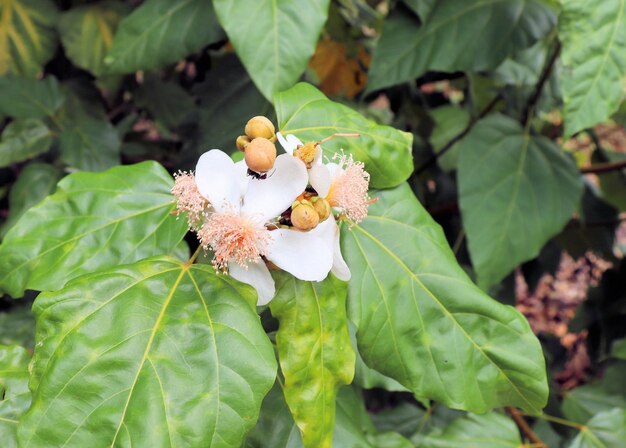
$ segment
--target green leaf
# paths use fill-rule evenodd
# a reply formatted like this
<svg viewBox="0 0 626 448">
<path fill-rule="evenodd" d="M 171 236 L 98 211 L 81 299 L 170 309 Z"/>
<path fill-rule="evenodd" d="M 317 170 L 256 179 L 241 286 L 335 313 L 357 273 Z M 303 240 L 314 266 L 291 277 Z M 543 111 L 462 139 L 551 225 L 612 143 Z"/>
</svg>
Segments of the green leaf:
<svg viewBox="0 0 626 448">
<path fill-rule="evenodd" d="M 17 447 L 17 427 L 19 419 L 28 408 L 31 400 L 31 396 L 28 386 L 28 376 L 29 378 L 28 365 L 30 360 L 30 356 L 26 350 L 19 346 L 15 346 L 0 345 L 0 436 L 3 448 L 12 448 Z"/>
<path fill-rule="evenodd" d="M 6 233 L 28 209 L 44 199 L 45 197 L 54 192 L 57 183 L 62 176 L 62 172 L 57 168 L 49 164 L 33 162 L 25 166 L 11 189 L 9 196 L 9 214 L 5 222 L 0 229 L 0 236 L 3 237 Z"/>
<path fill-rule="evenodd" d="M 300 78 L 316 48 L 317 41 L 328 16 L 329 0 L 315 0 L 304 2 L 296 2 L 281 0 L 214 0 L 215 10 L 222 25 L 236 50 L 239 57 L 259 90 L 271 101 L 274 94 L 291 87 Z"/>
<path fill-rule="evenodd" d="M 622 339 L 614 342 L 612 346 L 611 352 L 611 356 L 615 358 L 622 359 L 626 360 L 626 338 Z"/>
<path fill-rule="evenodd" d="M 134 101 L 137 106 L 147 109 L 155 119 L 170 129 L 175 129 L 182 124 L 184 120 L 196 107 L 193 99 L 186 90 L 185 91 L 179 83 L 163 81 L 152 75 L 148 75 L 141 86 L 134 93 Z"/>
<path fill-rule="evenodd" d="M 33 77 L 39 73 L 46 62 L 53 57 L 57 46 L 56 25 L 58 14 L 55 4 L 49 0 L 3 0 L 0 4 L 0 15 L 2 22 L 0 29 L 0 74 L 13 73 Z"/>
<path fill-rule="evenodd" d="M 477 412 L 485 412 L 495 407 L 507 405 L 517 406 L 531 413 L 538 413 L 546 403 L 548 391 L 543 354 L 539 342 L 533 334 L 526 319 L 514 308 L 496 302 L 473 284 L 458 264 L 441 230 L 415 198 L 407 184 L 395 189 L 373 193 L 379 200 L 371 206 L 369 216 L 359 225 L 342 228 L 342 250 L 353 275 L 349 288 L 349 317 L 358 327 L 357 337 L 360 354 L 369 366 L 396 380 L 409 389 L 420 399 L 434 399 L 449 407 Z"/>
<path fill-rule="evenodd" d="M 52 136 L 47 126 L 41 121 L 37 119 L 25 119 L 11 122 L 5 129 L 1 136 L 0 143 L 0 167 L 5 167 L 17 162 L 21 162 L 30 158 L 34 157 L 47 151 L 52 143 Z"/>
<path fill-rule="evenodd" d="M 354 375 L 355 355 L 349 338 L 345 305 L 346 293 L 346 284 L 331 276 L 322 282 L 306 282 L 298 280 L 286 273 L 281 273 L 277 278 L 277 293 L 270 304 L 271 314 L 279 320 L 279 328 L 276 335 L 276 341 L 281 369 L 285 379 L 284 389 L 285 397 L 295 421 L 300 429 L 305 447 L 331 447 L 335 422 L 335 400 L 338 387 L 343 384 L 351 384 Z"/>
<path fill-rule="evenodd" d="M 564 133 L 566 137 L 607 119 L 617 110 L 624 95 L 623 86 L 626 70 L 626 0 L 605 0 L 601 2 L 590 2 L 586 0 L 570 0 L 562 2 L 563 7 L 559 22 L 559 36 L 562 43 L 561 59 L 564 66 L 562 73 L 562 86 L 564 105 Z"/>
<path fill-rule="evenodd" d="M 13 76 L 0 77 L 0 113 L 9 116 L 16 118 L 43 118 L 47 116 L 53 115 L 55 111 L 59 109 L 63 103 L 65 98 L 59 87 L 57 80 L 53 76 L 49 76 L 42 80 L 34 80 Z"/>
<path fill-rule="evenodd" d="M 303 141 L 319 141 L 336 133 L 358 133 L 361 137 L 336 137 L 323 145 L 326 156 L 331 157 L 342 149 L 348 154 L 353 154 L 355 159 L 365 163 L 366 169 L 371 174 L 371 186 L 375 188 L 386 188 L 393 187 L 408 179 L 413 170 L 412 155 L 412 134 L 400 131 L 389 126 L 378 125 L 373 121 L 366 119 L 359 113 L 344 105 L 331 101 L 315 87 L 305 83 L 300 83 L 292 88 L 275 96 L 275 105 L 280 131 L 285 134 L 294 134 Z"/>
<path fill-rule="evenodd" d="M 427 19 L 434 6 L 435 6 L 436 0 L 403 0 L 403 3 L 419 16 L 420 20 L 423 22 Z"/>
<path fill-rule="evenodd" d="M 115 31 L 119 22 L 129 12 L 129 7 L 119 1 L 101 1 L 101 2 L 85 5 L 77 6 L 62 14 L 59 23 L 59 32 L 67 57 L 77 66 L 87 70 L 97 76 L 103 74 L 105 68 L 104 59 L 112 44 Z"/>
<path fill-rule="evenodd" d="M 220 39 L 222 35 L 211 1 L 203 0 L 179 0 L 174 2 L 169 0 L 147 0 L 121 21 L 114 37 L 112 46 L 105 60 L 108 73 L 129 73 L 139 70 L 147 70 L 161 67 L 178 61 L 210 44 Z"/>
<path fill-rule="evenodd" d="M 120 150 L 121 144 L 119 136 L 113 125 L 107 120 L 96 119 L 88 116 L 82 116 L 67 124 L 60 136 L 59 143 L 62 161 L 75 168 L 86 171 L 102 171 L 120 164 Z"/>
<path fill-rule="evenodd" d="M 171 176 L 156 162 L 144 162 L 136 165 L 117 167 L 103 173 L 74 173 L 59 181 L 56 193 L 26 212 L 7 234 L 0 248 L 0 288 L 14 297 L 21 297 L 25 289 L 44 290 L 56 290 L 76 276 L 123 263 L 127 263 L 151 256 L 170 253 L 182 239 L 187 230 L 184 220 L 177 220 L 171 213 L 175 207 L 170 191 L 173 183 Z"/>
<path fill-rule="evenodd" d="M 431 115 L 435 125 L 430 137 L 430 142 L 435 153 L 439 153 L 447 143 L 463 131 L 469 123 L 471 118 L 469 112 L 465 109 L 453 106 L 443 106 L 432 110 Z M 458 149 L 460 145 L 457 143 L 445 153 L 437 159 L 439 166 L 446 171 L 452 171 L 456 169 L 458 157 Z"/>
<path fill-rule="evenodd" d="M 263 398 L 275 381 L 276 363 L 272 347 L 262 328 L 255 309 L 256 295 L 252 289 L 217 273 L 208 265 L 188 265 L 171 258 L 154 258 L 104 272 L 83 276 L 72 281 L 62 291 L 41 294 L 35 302 L 34 311 L 37 317 L 37 343 L 32 370 L 33 404 L 20 423 L 19 432 L 20 446 L 110 446 L 225 447 L 240 446 L 246 433 L 255 423 Z"/>
<path fill-rule="evenodd" d="M 476 448 L 513 448 L 523 446 L 520 437 L 518 428 L 511 419 L 496 412 L 484 415 L 469 414 L 456 420 L 444 430 L 442 434 L 430 435 L 423 439 L 422 444 L 431 448 L 455 448 L 459 447 Z"/>
<path fill-rule="evenodd" d="M 15 305 L 5 312 L 0 312 L 0 344 L 7 345 L 20 345 L 29 349 L 34 348 L 34 342 L 35 322 L 31 310 L 31 303 L 24 303 L 26 304 Z"/>
<path fill-rule="evenodd" d="M 598 176 L 602 193 L 603 199 L 620 211 L 626 211 L 626 171 L 624 169 L 611 172 L 606 172 Z M 608 162 L 622 162 L 626 161 L 626 154 L 619 152 L 615 152 L 607 150 L 603 150 L 602 153 L 608 158 Z"/>
<path fill-rule="evenodd" d="M 541 136 L 528 135 L 516 121 L 503 115 L 493 114 L 478 123 L 461 143 L 458 165 L 459 202 L 471 257 L 478 279 L 478 284 L 485 289 L 499 282 L 520 263 L 536 257 L 546 242 L 561 231 L 574 212 L 582 194 L 582 184 L 579 173 L 573 161 L 567 156 L 550 140 Z"/>
<path fill-rule="evenodd" d="M 610 410 L 615 407 L 626 408 L 626 400 L 619 395 L 608 393 L 601 385 L 595 384 L 588 384 L 574 389 L 565 393 L 562 405 L 562 410 L 565 417 L 570 420 L 581 423 L 584 423 L 597 414 L 604 411 Z"/>
<path fill-rule="evenodd" d="M 430 70 L 449 72 L 460 71 L 478 71 L 496 68 L 506 57 L 517 51 L 528 47 L 546 34 L 553 26 L 556 20 L 554 11 L 541 0 L 475 0 L 471 2 L 464 0 L 441 0 L 436 3 L 422 27 L 410 15 L 394 12 L 385 21 L 382 35 L 375 49 L 369 75 L 368 92 L 412 80 Z"/>
<path fill-rule="evenodd" d="M 567 448 L 618 448 L 622 447 L 626 438 L 626 410 L 616 408 L 611 410 L 598 413 L 590 420 L 586 424 L 569 446 Z"/>
</svg>

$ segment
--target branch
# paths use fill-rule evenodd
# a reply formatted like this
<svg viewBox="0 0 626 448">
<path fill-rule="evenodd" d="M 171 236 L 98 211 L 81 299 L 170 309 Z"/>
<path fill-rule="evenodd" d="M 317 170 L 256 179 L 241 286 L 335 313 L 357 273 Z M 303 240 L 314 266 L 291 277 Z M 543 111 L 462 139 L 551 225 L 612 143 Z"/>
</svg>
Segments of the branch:
<svg viewBox="0 0 626 448">
<path fill-rule="evenodd" d="M 596 164 L 586 167 L 580 169 L 581 174 L 598 174 L 616 171 L 626 168 L 626 160 L 616 162 L 608 163 L 600 163 Z"/>
<path fill-rule="evenodd" d="M 455 144 L 466 136 L 478 121 L 486 116 L 494 108 L 501 98 L 500 93 L 479 113 L 478 117 L 474 118 L 466 127 L 465 129 L 451 139 L 447 144 L 443 146 L 441 150 L 435 153 L 425 162 L 415 170 L 414 175 L 419 175 L 432 165 L 443 155 L 452 148 Z"/>
<path fill-rule="evenodd" d="M 552 72 L 552 70 L 560 53 L 561 45 L 557 39 L 554 52 L 546 63 L 544 68 L 532 94 L 529 99 L 522 115 L 521 122 L 524 127 L 526 127 L 531 117 L 545 85 L 549 78 Z"/>
<path fill-rule="evenodd" d="M 526 437 L 529 440 L 538 447 L 544 448 L 548 448 L 547 444 L 541 440 L 528 424 L 521 414 L 516 408 L 512 407 L 506 407 L 506 410 L 513 419 L 521 431 Z"/>
</svg>

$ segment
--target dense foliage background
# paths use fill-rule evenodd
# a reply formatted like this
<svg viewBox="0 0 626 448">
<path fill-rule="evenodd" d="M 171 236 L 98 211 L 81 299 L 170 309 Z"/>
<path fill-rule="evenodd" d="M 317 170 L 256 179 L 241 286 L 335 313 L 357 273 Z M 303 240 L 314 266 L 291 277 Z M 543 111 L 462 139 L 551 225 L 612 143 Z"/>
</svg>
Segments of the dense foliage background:
<svg viewBox="0 0 626 448">
<path fill-rule="evenodd" d="M 339 387 L 334 425 L 334 447 L 623 447 L 626 439 L 626 0 L 0 0 L 0 439 L 3 446 L 193 446 L 172 435 L 178 425 L 191 438 L 195 427 L 218 428 L 202 446 L 294 447 L 303 445 L 292 415 L 306 421 L 308 411 L 321 431 L 333 426 L 333 415 L 321 403 L 290 402 L 291 414 L 278 382 L 263 400 L 274 365 L 272 350 L 258 342 L 252 293 L 206 283 L 211 265 L 195 264 L 183 281 L 173 260 L 139 261 L 149 256 L 169 254 L 186 261 L 189 244 L 180 242 L 186 225 L 171 219 L 170 172 L 193 168 L 199 155 L 212 147 L 236 154 L 235 140 L 251 116 L 266 114 L 281 130 L 311 140 L 350 130 L 362 139 L 335 139 L 329 150 L 342 147 L 364 162 L 379 201 L 372 208 L 373 218 L 357 229 L 344 229 L 343 247 L 355 277 L 347 289 L 343 283 L 331 280 L 298 295 L 327 297 L 343 318 L 347 293 L 351 336 L 357 355 L 354 385 Z M 218 400 L 223 421 L 206 422 L 194 413 L 142 415 L 141 401 L 176 402 L 179 395 L 201 398 L 204 370 L 170 390 L 147 385 L 161 384 L 158 370 L 177 372 L 179 343 L 184 351 L 198 348 L 183 341 L 200 337 L 178 323 L 195 321 L 176 312 L 194 306 L 189 292 L 193 285 L 207 293 L 226 345 L 239 343 L 239 330 L 250 352 L 234 351 L 249 363 L 246 384 L 263 385 L 249 391 L 236 375 L 226 372 L 224 384 L 241 396 L 235 410 Z M 146 296 L 179 303 L 169 318 L 171 338 L 159 342 L 172 357 L 150 358 L 158 382 L 142 381 L 146 388 L 137 391 L 137 408 L 110 397 L 111 372 L 129 370 L 134 357 L 107 359 L 107 351 L 89 350 L 105 340 L 113 348 L 144 314 L 157 316 Z M 515 306 L 527 319 L 542 345 L 550 386 L 549 401 L 542 414 L 541 366 L 520 350 L 534 345 L 524 333 L 524 324 L 510 308 L 481 305 L 485 293 L 505 304 Z M 97 302 L 125 289 L 134 278 L 133 306 L 83 326 L 81 336 L 67 339 L 74 323 L 98 314 Z M 337 335 L 329 344 L 329 372 L 319 372 L 331 404 L 338 386 L 350 382 L 339 347 L 348 342 Z M 482 354 L 513 378 L 516 392 L 475 388 L 470 379 L 485 376 Z M 281 294 L 260 314 L 265 331 L 274 339 L 278 322 L 295 311 Z M 113 409 L 124 407 L 112 443 L 106 430 Z M 86 359 L 106 359 L 98 372 L 71 368 Z M 100 400 L 89 410 L 96 423 L 73 420 L 73 412 Z M 138 261 L 100 281 L 98 270 Z M 281 327 L 285 337 L 306 345 L 297 329 Z M 306 446 L 323 446 L 311 430 L 303 432 Z M 115 230 L 101 234 L 93 230 L 116 217 Z M 280 290 L 306 287 L 279 276 Z M 442 228 L 456 262 L 422 205 Z M 228 313 L 228 303 L 239 303 L 243 310 L 234 320 Z M 479 318 L 497 315 L 502 328 L 496 329 Z M 387 307 L 388 327 L 375 312 L 382 302 Z M 465 346 L 468 327 L 481 346 Z M 388 277 L 389 266 L 398 263 L 402 278 Z M 432 303 L 414 291 L 427 284 Z M 422 272 L 431 268 L 450 277 L 438 279 Z M 483 291 L 465 281 L 457 262 Z M 168 284 L 181 284 L 181 293 L 168 295 Z M 135 434 L 132 429 L 148 423 L 154 428 Z M 398 233 L 399 222 L 414 230 Z M 263 402 L 257 426 L 255 406 Z"/>
</svg>

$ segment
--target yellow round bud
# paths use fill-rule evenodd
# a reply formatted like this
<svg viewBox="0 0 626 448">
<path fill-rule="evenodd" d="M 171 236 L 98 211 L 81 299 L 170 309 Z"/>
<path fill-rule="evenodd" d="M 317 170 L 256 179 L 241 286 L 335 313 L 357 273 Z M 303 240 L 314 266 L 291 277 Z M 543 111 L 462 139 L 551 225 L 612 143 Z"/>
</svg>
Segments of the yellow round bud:
<svg viewBox="0 0 626 448">
<path fill-rule="evenodd" d="M 250 144 L 251 140 L 248 136 L 244 135 L 239 135 L 236 140 L 236 144 L 237 148 L 241 151 L 245 151 L 246 145 Z"/>
<path fill-rule="evenodd" d="M 300 201 L 300 202 L 292 206 L 291 221 L 294 227 L 300 230 L 306 231 L 315 228 L 320 222 L 319 216 L 314 207 L 307 201 Z"/>
<path fill-rule="evenodd" d="M 245 148 L 245 164 L 253 171 L 262 173 L 268 171 L 273 168 L 276 157 L 276 148 L 274 143 L 265 138 L 259 137 L 252 140 Z"/>
<path fill-rule="evenodd" d="M 275 128 L 272 122 L 267 118 L 263 116 L 255 116 L 248 121 L 245 127 L 245 134 L 252 139 L 256 138 L 261 137 L 268 139 L 273 139 L 275 132 Z"/>
<path fill-rule="evenodd" d="M 298 158 L 303 161 L 308 168 L 310 168 L 313 161 L 318 150 L 318 144 L 314 142 L 309 142 L 302 146 L 301 146 L 294 151 L 294 156 Z"/>
<path fill-rule="evenodd" d="M 330 216 L 331 212 L 331 207 L 329 203 L 326 199 L 316 196 L 310 199 L 313 206 L 319 217 L 319 222 L 323 222 Z"/>
</svg>

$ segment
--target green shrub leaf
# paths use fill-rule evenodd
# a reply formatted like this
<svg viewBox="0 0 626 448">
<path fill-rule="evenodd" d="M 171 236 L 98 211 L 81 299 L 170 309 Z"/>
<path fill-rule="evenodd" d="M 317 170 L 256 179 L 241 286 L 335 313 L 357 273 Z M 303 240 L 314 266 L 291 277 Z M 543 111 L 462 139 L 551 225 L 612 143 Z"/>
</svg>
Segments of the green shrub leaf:
<svg viewBox="0 0 626 448">
<path fill-rule="evenodd" d="M 20 447 L 54 446 L 108 446 L 229 447 L 241 445 L 245 434 L 255 424 L 262 400 L 275 381 L 276 363 L 272 347 L 261 326 L 255 307 L 256 297 L 252 289 L 215 273 L 210 265 L 189 266 L 170 258 L 157 258 L 76 279 L 59 292 L 40 294 L 34 306 L 37 322 L 37 343 L 30 386 L 34 390 L 32 406 L 19 425 Z"/>
<path fill-rule="evenodd" d="M 478 71 L 496 68 L 508 56 L 531 45 L 546 34 L 553 26 L 556 20 L 554 12 L 541 0 L 476 0 L 469 2 L 465 0 L 440 0 L 435 3 L 424 24 L 420 26 L 415 19 L 406 14 L 393 14 L 386 19 L 382 35 L 374 51 L 368 87 L 370 91 L 412 80 L 430 70 L 449 72 L 460 71 Z"/>
<path fill-rule="evenodd" d="M 284 394 L 294 419 L 300 429 L 305 447 L 330 447 L 335 423 L 335 401 L 337 390 L 340 385 L 351 383 L 354 375 L 355 357 L 348 332 L 345 302 L 347 285 L 331 276 L 322 282 L 306 282 L 298 280 L 285 272 L 278 276 L 276 297 L 270 303 L 271 312 L 279 321 L 279 328 L 276 337 L 280 365 L 285 379 Z"/>
<path fill-rule="evenodd" d="M 468 414 L 455 420 L 440 434 L 429 435 L 420 441 L 420 446 L 443 448 L 471 447 L 492 448 L 517 447 L 523 446 L 518 429 L 513 420 L 496 412 L 483 415 Z"/>
<path fill-rule="evenodd" d="M 17 162 L 23 161 L 43 153 L 48 150 L 52 142 L 52 137 L 48 128 L 42 121 L 35 119 L 25 119 L 11 122 L 5 129 L 0 138 L 0 167 L 5 167 Z"/>
<path fill-rule="evenodd" d="M 30 360 L 30 356 L 24 347 L 13 345 L 14 346 L 0 345 L 0 438 L 3 448 L 17 448 L 17 427 L 19 419 L 28 408 L 31 401 L 31 394 L 28 388 L 28 380 L 29 376 L 28 367 Z"/>
<path fill-rule="evenodd" d="M 315 50 L 318 39 L 328 15 L 329 0 L 314 0 L 303 2 L 298 2 L 271 0 L 214 0 L 215 9 L 220 21 L 252 79 L 258 88 L 270 102 L 275 93 L 291 87 L 299 78 L 305 70 L 308 62 Z"/>
<path fill-rule="evenodd" d="M 497 283 L 508 274 L 519 264 L 535 257 L 547 241 L 561 231 L 574 212 L 582 194 L 582 184 L 579 173 L 573 161 L 568 157 L 548 138 L 528 135 L 516 121 L 503 115 L 495 114 L 478 123 L 462 142 L 459 151 L 458 170 L 460 205 L 471 257 L 481 287 L 486 288 Z"/>
<path fill-rule="evenodd" d="M 157 162 L 145 162 L 136 165 L 117 167 L 101 174 L 85 173 L 72 174 L 59 181 L 56 193 L 26 212 L 7 234 L 0 248 L 0 288 L 14 297 L 21 297 L 25 289 L 52 290 L 62 287 L 68 280 L 82 274 L 92 272 L 118 264 L 131 262 L 151 256 L 171 253 L 187 231 L 184 220 L 178 220 L 171 213 L 174 208 L 173 198 L 170 193 L 172 178 Z"/>
<path fill-rule="evenodd" d="M 600 412 L 587 422 L 574 440 L 568 446 L 568 448 L 615 448 L 623 446 L 626 435 L 626 409 L 615 408 L 611 410 Z"/>
<path fill-rule="evenodd" d="M 63 104 L 65 97 L 61 90 L 57 81 L 53 76 L 49 76 L 42 80 L 33 80 L 15 76 L 5 76 L 0 78 L 0 113 L 15 118 L 34 118 L 38 119 L 53 115 Z"/>
<path fill-rule="evenodd" d="M 623 83 L 626 78 L 626 0 L 605 0 L 601 2 L 591 2 L 584 0 L 569 0 L 563 2 L 563 9 L 559 21 L 559 35 L 562 42 L 562 86 L 564 106 L 564 134 L 568 136 L 609 118 L 618 108 L 624 96 Z"/>
<path fill-rule="evenodd" d="M 353 154 L 356 160 L 364 162 L 367 170 L 371 176 L 371 186 L 377 188 L 388 188 L 398 185 L 407 179 L 413 171 L 412 154 L 412 134 L 400 131 L 392 127 L 379 125 L 346 106 L 332 101 L 314 87 L 305 83 L 300 83 L 290 89 L 275 96 L 275 105 L 280 131 L 285 134 L 294 134 L 303 141 L 319 141 L 336 133 L 358 133 L 360 137 L 336 137 L 323 145 L 326 156 L 331 157 L 342 149 L 348 154 Z"/>
<path fill-rule="evenodd" d="M 517 310 L 494 301 L 473 284 L 456 261 L 441 230 L 415 198 L 407 184 L 395 189 L 373 193 L 379 200 L 370 207 L 370 214 L 362 224 L 342 229 L 342 248 L 353 275 L 349 288 L 349 317 L 358 327 L 357 337 L 360 354 L 369 366 L 398 381 L 421 399 L 433 399 L 453 408 L 484 412 L 498 406 L 513 405 L 537 414 L 546 403 L 548 390 L 542 350 L 527 321 Z"/>
<path fill-rule="evenodd" d="M 66 124 L 59 138 L 59 145 L 61 153 L 61 159 L 70 166 L 85 171 L 102 171 L 120 164 L 120 151 L 121 143 L 117 131 L 109 121 L 94 118 L 87 116 L 82 116 Z"/>
<path fill-rule="evenodd" d="M 161 67 L 182 59 L 207 45 L 220 39 L 222 34 L 216 19 L 211 1 L 201 0 L 147 0 L 120 22 L 110 50 L 105 59 L 108 73 L 129 73 L 139 70 L 147 70 Z"/>
</svg>

